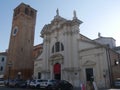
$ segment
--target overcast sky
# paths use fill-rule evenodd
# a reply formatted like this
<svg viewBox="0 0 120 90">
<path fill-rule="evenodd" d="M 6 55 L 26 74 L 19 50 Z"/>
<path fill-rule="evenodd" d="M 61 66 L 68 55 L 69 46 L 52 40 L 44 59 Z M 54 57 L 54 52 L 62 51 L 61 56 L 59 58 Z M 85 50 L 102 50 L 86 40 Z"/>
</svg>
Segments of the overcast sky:
<svg viewBox="0 0 120 90">
<path fill-rule="evenodd" d="M 14 8 L 15 8 L 22 2 L 29 5 L 35 9 L 37 10 L 37 14 L 35 32 L 34 45 L 36 45 L 40 43 L 42 43 L 42 39 L 40 37 L 40 32 L 44 25 L 50 23 L 53 19 L 56 14 L 56 10 L 58 7 L 59 11 L 59 15 L 63 17 L 63 18 L 70 19 L 70 21 L 73 17 L 73 11 L 76 10 L 77 16 L 82 22 L 83 20 L 83 24 L 81 24 L 80 29 L 80 33 L 86 36 L 91 39 L 96 39 L 98 36 L 98 32 L 100 32 L 102 37 L 113 37 L 116 41 L 116 45 L 119 46 L 120 44 L 120 0 L 0 0 L 0 52 L 2 52 L 8 49 L 12 23 L 13 13 Z"/>
</svg>

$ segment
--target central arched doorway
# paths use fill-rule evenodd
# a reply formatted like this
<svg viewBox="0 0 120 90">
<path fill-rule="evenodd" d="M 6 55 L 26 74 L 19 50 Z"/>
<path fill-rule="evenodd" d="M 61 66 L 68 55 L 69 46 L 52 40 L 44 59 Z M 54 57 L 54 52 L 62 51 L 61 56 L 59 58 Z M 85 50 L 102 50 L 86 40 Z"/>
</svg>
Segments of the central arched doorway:
<svg viewBox="0 0 120 90">
<path fill-rule="evenodd" d="M 54 69 L 53 67 L 54 75 L 54 79 L 59 80 L 61 79 L 61 64 L 57 63 L 55 64 L 54 65 Z"/>
</svg>

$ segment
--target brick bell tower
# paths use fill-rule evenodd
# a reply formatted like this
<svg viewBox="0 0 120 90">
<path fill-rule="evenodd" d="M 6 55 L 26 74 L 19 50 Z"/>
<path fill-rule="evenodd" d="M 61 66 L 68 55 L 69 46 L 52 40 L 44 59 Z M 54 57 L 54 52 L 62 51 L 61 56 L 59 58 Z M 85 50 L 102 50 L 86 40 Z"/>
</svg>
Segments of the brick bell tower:
<svg viewBox="0 0 120 90">
<path fill-rule="evenodd" d="M 34 40 L 35 25 L 36 21 L 36 15 L 37 11 L 28 5 L 27 5 L 23 3 L 22 2 L 19 6 L 14 9 L 14 11 L 12 25 L 10 39 L 8 53 L 8 58 L 6 68 L 5 78 L 13 79 L 18 78 L 28 79 L 32 77 L 33 73 L 33 66 L 34 64 L 32 55 Z"/>
</svg>

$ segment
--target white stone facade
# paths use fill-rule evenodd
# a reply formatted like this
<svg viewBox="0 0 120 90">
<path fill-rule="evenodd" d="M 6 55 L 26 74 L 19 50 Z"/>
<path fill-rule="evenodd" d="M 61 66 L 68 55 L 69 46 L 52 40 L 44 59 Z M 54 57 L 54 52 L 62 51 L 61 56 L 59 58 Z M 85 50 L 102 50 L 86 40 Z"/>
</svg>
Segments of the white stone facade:
<svg viewBox="0 0 120 90">
<path fill-rule="evenodd" d="M 115 48 L 116 46 L 116 40 L 114 38 L 110 37 L 105 37 L 99 36 L 99 38 L 95 39 L 95 41 L 101 44 L 109 46 L 111 48 Z"/>
<path fill-rule="evenodd" d="M 57 10 L 57 14 L 51 22 L 51 23 L 44 26 L 41 32 L 41 36 L 43 39 L 43 53 L 35 60 L 34 65 L 34 77 L 38 78 L 38 73 L 40 73 L 41 79 L 55 79 L 59 77 L 59 79 L 63 79 L 68 81 L 74 85 L 74 86 L 79 87 L 81 83 L 87 84 L 87 81 L 89 81 L 91 77 L 96 82 L 98 87 L 109 87 L 110 85 L 109 77 L 109 73 L 107 57 L 106 51 L 105 47 L 101 45 L 82 35 L 79 31 L 80 31 L 79 26 L 83 22 L 76 18 L 76 13 L 74 10 L 74 16 L 72 20 L 68 20 L 63 18 L 60 16 L 59 17 L 59 13 Z M 54 67 L 55 64 L 59 64 L 60 66 L 60 72 L 58 76 L 57 77 L 55 76 Z"/>
</svg>

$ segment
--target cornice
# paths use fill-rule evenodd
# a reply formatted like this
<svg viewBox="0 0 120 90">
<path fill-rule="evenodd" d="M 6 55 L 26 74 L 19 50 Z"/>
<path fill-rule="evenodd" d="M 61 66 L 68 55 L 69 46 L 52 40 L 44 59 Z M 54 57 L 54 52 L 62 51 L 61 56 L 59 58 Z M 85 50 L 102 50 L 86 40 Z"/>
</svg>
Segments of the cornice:
<svg viewBox="0 0 120 90">
<path fill-rule="evenodd" d="M 72 72 L 75 71 L 81 71 L 81 68 L 79 67 L 67 67 L 62 70 L 64 71 Z"/>
<path fill-rule="evenodd" d="M 61 29 L 65 26 L 68 27 L 72 27 L 76 25 L 79 27 L 79 25 L 83 23 L 83 22 L 78 19 L 68 20 L 65 19 L 61 17 L 60 18 L 56 18 L 52 20 L 50 24 L 44 25 L 44 26 L 41 32 L 42 35 L 41 35 L 43 38 L 44 34 L 49 34 L 53 32 L 54 31 L 60 30 Z M 78 33 L 79 31 L 78 29 L 77 31 L 75 30 L 71 31 L 70 32 L 68 31 L 67 33 Z"/>
<path fill-rule="evenodd" d="M 96 46 L 96 47 L 83 49 L 78 51 L 80 52 L 79 53 L 91 50 L 102 48 L 101 46 Z"/>
</svg>

